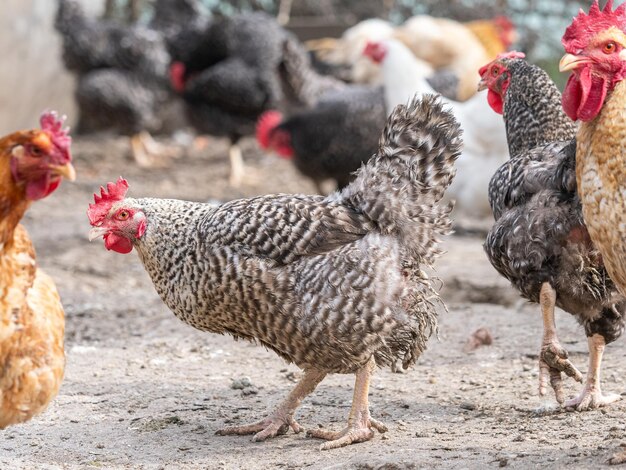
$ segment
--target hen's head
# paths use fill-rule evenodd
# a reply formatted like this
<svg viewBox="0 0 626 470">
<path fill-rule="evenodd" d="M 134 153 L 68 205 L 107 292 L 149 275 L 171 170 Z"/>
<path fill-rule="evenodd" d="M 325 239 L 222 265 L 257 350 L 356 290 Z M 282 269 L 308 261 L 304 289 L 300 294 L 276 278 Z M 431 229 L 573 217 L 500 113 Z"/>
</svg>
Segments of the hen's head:
<svg viewBox="0 0 626 470">
<path fill-rule="evenodd" d="M 517 40 L 517 32 L 515 26 L 511 20 L 506 16 L 501 15 L 496 17 L 492 20 L 497 32 L 499 38 L 503 45 L 506 50 Z"/>
<path fill-rule="evenodd" d="M 60 186 L 61 179 L 65 177 L 71 181 L 75 180 L 75 171 L 71 163 L 71 155 L 70 151 L 71 139 L 68 128 L 63 128 L 64 118 L 59 118 L 55 112 L 44 112 L 40 119 L 41 129 L 15 133 L 10 138 L 10 166 L 12 178 L 17 185 L 25 188 L 26 196 L 29 200 L 39 200 L 49 195 Z"/>
<path fill-rule="evenodd" d="M 612 90 L 617 83 L 626 77 L 626 4 L 622 4 L 614 12 L 612 8 L 613 1 L 609 0 L 603 10 L 599 9 L 598 1 L 594 0 L 588 14 L 581 10 L 567 29 L 561 41 L 566 52 L 560 62 L 560 71 L 573 71 L 567 83 L 562 100 L 564 110 L 572 120 L 590 121 L 598 115 L 608 92 Z"/>
<path fill-rule="evenodd" d="M 370 58 L 374 63 L 378 64 L 382 63 L 386 56 L 388 51 L 388 48 L 384 42 L 368 42 L 365 47 L 363 51 L 363 55 Z"/>
<path fill-rule="evenodd" d="M 132 251 L 134 242 L 142 237 L 147 227 L 147 220 L 142 208 L 137 205 L 133 200 L 124 199 L 129 186 L 126 180 L 120 177 L 116 183 L 108 183 L 106 189 L 102 186 L 100 194 L 94 194 L 94 203 L 89 205 L 87 213 L 92 229 L 89 234 L 90 241 L 103 236 L 107 250 L 111 250 L 124 254 Z"/>
<path fill-rule="evenodd" d="M 283 120 L 282 114 L 277 111 L 267 111 L 258 119 L 256 130 L 256 137 L 260 147 L 266 150 L 271 150 L 275 152 L 280 156 L 289 159 L 293 157 L 295 152 L 292 146 L 290 133 L 285 129 L 279 127 Z"/>
<path fill-rule="evenodd" d="M 495 112 L 502 114 L 504 106 L 504 99 L 506 92 L 511 80 L 511 74 L 509 67 L 511 60 L 524 58 L 526 54 L 516 51 L 512 51 L 501 54 L 493 61 L 480 68 L 479 72 L 481 79 L 478 85 L 478 91 L 488 89 L 487 99 L 489 104 Z"/>
</svg>

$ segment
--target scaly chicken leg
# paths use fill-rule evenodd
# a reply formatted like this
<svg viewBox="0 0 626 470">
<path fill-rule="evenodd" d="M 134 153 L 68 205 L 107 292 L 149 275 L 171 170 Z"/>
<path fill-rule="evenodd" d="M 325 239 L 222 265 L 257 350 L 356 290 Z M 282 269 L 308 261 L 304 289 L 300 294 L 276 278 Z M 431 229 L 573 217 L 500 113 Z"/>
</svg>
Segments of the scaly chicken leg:
<svg viewBox="0 0 626 470">
<path fill-rule="evenodd" d="M 603 396 L 600 385 L 600 371 L 603 354 L 606 343 L 604 337 L 598 334 L 588 337 L 589 357 L 589 366 L 586 383 L 579 396 L 573 399 L 566 401 L 564 406 L 574 408 L 579 411 L 584 411 L 604 406 L 619 400 L 622 396 L 611 393 Z"/>
<path fill-rule="evenodd" d="M 561 346 L 556 333 L 554 314 L 554 310 L 556 302 L 556 292 L 550 284 L 546 282 L 542 284 L 540 295 L 540 303 L 542 312 L 544 327 L 544 334 L 539 359 L 539 365 L 540 369 L 539 378 L 539 395 L 544 396 L 547 391 L 548 378 L 555 393 L 556 399 L 559 404 L 564 403 L 563 383 L 561 373 L 562 372 L 578 381 L 582 383 L 582 375 L 578 369 L 569 361 L 567 351 Z"/>
<path fill-rule="evenodd" d="M 322 429 L 308 430 L 307 435 L 311 437 L 329 440 L 330 442 L 321 445 L 320 450 L 327 450 L 342 447 L 354 443 L 363 442 L 372 439 L 374 435 L 373 428 L 382 433 L 386 432 L 388 429 L 385 425 L 371 418 L 369 411 L 368 396 L 369 386 L 372 374 L 375 367 L 375 363 L 372 357 L 367 364 L 356 373 L 355 387 L 352 405 L 348 420 L 348 425 L 344 430 L 337 432 Z"/>
<path fill-rule="evenodd" d="M 142 131 L 137 134 L 133 135 L 130 140 L 132 154 L 135 161 L 141 168 L 157 168 L 167 166 L 169 160 L 173 158 L 179 158 L 182 153 L 181 149 L 174 146 L 163 145 L 155 141 L 149 132 Z"/>
<path fill-rule="evenodd" d="M 256 442 L 280 435 L 285 434 L 291 426 L 295 433 L 300 433 L 303 429 L 295 420 L 293 416 L 296 410 L 306 396 L 310 394 L 323 379 L 327 373 L 313 369 L 305 370 L 305 375 L 282 403 L 266 418 L 256 423 L 247 425 L 228 427 L 217 431 L 216 434 L 221 435 L 240 435 L 255 434 L 252 440 Z"/>
</svg>

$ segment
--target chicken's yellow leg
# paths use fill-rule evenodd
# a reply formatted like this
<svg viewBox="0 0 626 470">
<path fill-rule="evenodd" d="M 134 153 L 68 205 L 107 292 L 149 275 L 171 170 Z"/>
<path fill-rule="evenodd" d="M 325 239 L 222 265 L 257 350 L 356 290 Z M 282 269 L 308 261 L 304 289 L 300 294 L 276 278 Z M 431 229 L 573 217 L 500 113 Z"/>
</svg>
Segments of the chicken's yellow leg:
<svg viewBox="0 0 626 470">
<path fill-rule="evenodd" d="M 265 419 L 256 423 L 252 424 L 225 428 L 217 431 L 216 434 L 221 435 L 240 435 L 255 434 L 252 441 L 261 441 L 279 435 L 285 434 L 290 427 L 297 433 L 302 432 L 302 427 L 294 420 L 294 414 L 304 398 L 311 393 L 324 378 L 327 373 L 312 369 L 305 371 L 304 376 L 283 402 Z"/>
<path fill-rule="evenodd" d="M 325 439 L 330 441 L 320 446 L 321 450 L 327 450 L 345 446 L 354 443 L 363 442 L 372 439 L 374 435 L 372 428 L 377 430 L 382 433 L 386 432 L 388 429 L 385 425 L 371 418 L 369 411 L 368 395 L 370 382 L 373 371 L 375 367 L 373 356 L 364 367 L 359 370 L 356 374 L 355 386 L 353 400 L 347 426 L 343 431 L 335 432 L 322 429 L 309 430 L 306 435 L 316 438 Z"/>
</svg>

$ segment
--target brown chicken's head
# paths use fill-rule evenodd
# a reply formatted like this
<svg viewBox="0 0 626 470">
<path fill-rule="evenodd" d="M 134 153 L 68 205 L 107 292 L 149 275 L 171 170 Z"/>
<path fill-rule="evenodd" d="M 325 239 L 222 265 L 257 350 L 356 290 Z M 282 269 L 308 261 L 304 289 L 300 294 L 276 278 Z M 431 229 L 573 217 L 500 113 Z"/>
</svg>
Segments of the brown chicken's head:
<svg viewBox="0 0 626 470">
<path fill-rule="evenodd" d="M 374 63 L 378 64 L 382 63 L 386 56 L 388 51 L 388 47 L 382 42 L 368 42 L 363 51 L 363 55 L 370 58 Z"/>
<path fill-rule="evenodd" d="M 279 127 L 283 121 L 283 117 L 281 113 L 277 111 L 267 111 L 258 119 L 256 130 L 256 136 L 258 144 L 265 150 L 271 150 L 275 152 L 280 156 L 290 160 L 293 157 L 295 152 L 292 146 L 290 133 L 285 129 Z"/>
<path fill-rule="evenodd" d="M 11 141 L 12 145 L 10 159 L 11 174 L 16 184 L 25 188 L 26 196 L 29 200 L 36 200 L 44 198 L 57 189 L 64 176 L 72 182 L 75 178 L 75 171 L 71 163 L 71 155 L 70 151 L 71 139 L 68 128 L 63 128 L 64 118 L 59 118 L 55 112 L 44 112 L 40 119 L 41 129 L 15 133 Z"/>
<path fill-rule="evenodd" d="M 597 0 L 594 0 L 588 14 L 581 10 L 567 29 L 561 41 L 566 52 L 560 62 L 560 71 L 573 71 L 568 81 L 562 97 L 563 107 L 567 115 L 574 120 L 590 121 L 599 114 L 607 94 L 620 81 L 626 77 L 626 10 L 626 4 L 622 4 L 613 12 L 612 7 L 612 0 L 608 1 L 604 9 L 600 10 Z"/>
<path fill-rule="evenodd" d="M 87 212 L 90 223 L 93 227 L 89 234 L 90 241 L 103 236 L 107 250 L 112 250 L 124 254 L 131 252 L 133 248 L 133 242 L 141 238 L 146 230 L 147 224 L 146 217 L 142 209 L 133 204 L 132 200 L 124 199 L 129 186 L 126 180 L 120 177 L 116 183 L 108 183 L 106 189 L 102 186 L 100 194 L 94 193 L 94 203 L 90 204 Z"/>
<path fill-rule="evenodd" d="M 499 54 L 497 58 L 479 69 L 481 79 L 478 85 L 478 91 L 488 89 L 487 99 L 489 104 L 495 112 L 502 114 L 504 106 L 504 98 L 511 79 L 511 75 L 508 68 L 510 60 L 525 58 L 525 53 L 514 51 Z"/>
<path fill-rule="evenodd" d="M 493 23 L 496 29 L 499 38 L 504 48 L 507 49 L 518 39 L 517 32 L 515 26 L 511 20 L 506 16 L 502 15 L 494 18 Z"/>
</svg>

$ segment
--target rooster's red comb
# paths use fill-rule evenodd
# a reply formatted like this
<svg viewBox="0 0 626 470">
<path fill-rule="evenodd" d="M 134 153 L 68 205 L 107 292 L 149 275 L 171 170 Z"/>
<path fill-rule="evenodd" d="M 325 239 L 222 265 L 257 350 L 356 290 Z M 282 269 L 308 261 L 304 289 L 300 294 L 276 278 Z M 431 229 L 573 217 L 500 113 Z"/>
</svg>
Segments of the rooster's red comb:
<svg viewBox="0 0 626 470">
<path fill-rule="evenodd" d="M 591 38 L 601 31 L 614 27 L 622 31 L 626 31 L 626 3 L 622 4 L 613 11 L 613 0 L 608 0 L 602 11 L 599 6 L 598 0 L 594 0 L 587 14 L 581 8 L 578 14 L 567 28 L 562 38 L 562 43 L 567 52 L 575 54 L 586 47 Z"/>
<path fill-rule="evenodd" d="M 40 123 L 41 129 L 47 133 L 55 146 L 60 150 L 60 152 L 62 163 L 71 161 L 70 147 L 72 139 L 69 134 L 69 127 L 63 127 L 66 119 L 66 116 L 59 117 L 58 113 L 54 111 L 44 111 L 40 117 Z"/>
<path fill-rule="evenodd" d="M 281 124 L 283 117 L 280 112 L 273 110 L 269 110 L 262 114 L 257 122 L 256 131 L 256 136 L 258 144 L 264 149 L 268 149 L 270 146 L 271 135 L 276 127 Z"/>
<path fill-rule="evenodd" d="M 87 212 L 89 220 L 92 226 L 97 225 L 102 222 L 112 207 L 115 203 L 124 199 L 129 187 L 128 182 L 120 176 L 116 183 L 107 183 L 106 188 L 102 187 L 100 189 L 100 195 L 94 192 L 94 204 L 90 204 Z"/>
</svg>

